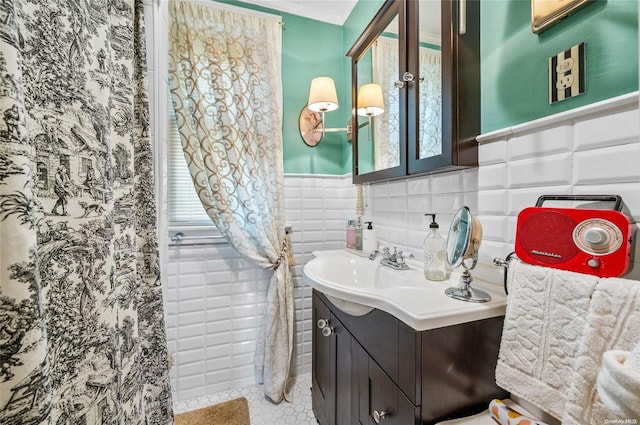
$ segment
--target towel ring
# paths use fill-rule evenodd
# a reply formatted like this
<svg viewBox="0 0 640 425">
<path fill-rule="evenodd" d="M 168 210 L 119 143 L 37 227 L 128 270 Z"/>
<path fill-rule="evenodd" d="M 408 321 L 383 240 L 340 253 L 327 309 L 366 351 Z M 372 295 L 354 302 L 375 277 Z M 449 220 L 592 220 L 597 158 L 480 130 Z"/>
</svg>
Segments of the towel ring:
<svg viewBox="0 0 640 425">
<path fill-rule="evenodd" d="M 493 259 L 493 264 L 499 267 L 502 267 L 504 271 L 503 276 L 503 283 L 505 294 L 508 295 L 507 276 L 508 269 L 510 262 L 515 256 L 516 260 L 515 251 L 508 254 L 505 259 L 500 259 L 502 258 L 497 257 Z"/>
</svg>

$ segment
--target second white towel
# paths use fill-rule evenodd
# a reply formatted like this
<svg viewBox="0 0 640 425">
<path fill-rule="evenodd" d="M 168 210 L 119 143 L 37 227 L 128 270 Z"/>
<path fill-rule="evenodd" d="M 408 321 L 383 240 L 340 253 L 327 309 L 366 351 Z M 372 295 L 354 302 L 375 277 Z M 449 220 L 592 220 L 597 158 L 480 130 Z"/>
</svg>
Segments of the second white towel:
<svg viewBox="0 0 640 425">
<path fill-rule="evenodd" d="M 599 280 L 586 318 L 587 323 L 581 343 L 576 355 L 571 384 L 567 396 L 566 413 L 562 419 L 565 425 L 603 425 L 614 420 L 639 419 L 635 417 L 619 416 L 614 411 L 617 406 L 603 403 L 604 399 L 597 392 L 597 379 L 600 369 L 614 364 L 603 364 L 603 357 L 607 351 L 632 351 L 640 339 L 640 281 L 615 278 Z M 618 403 L 626 402 L 619 398 Z"/>
<path fill-rule="evenodd" d="M 509 266 L 508 277 L 510 291 L 496 372 L 496 381 L 499 386 L 526 400 L 559 419 L 563 418 L 568 387 L 571 381 L 574 362 L 583 334 L 588 307 L 597 282 L 597 277 L 549 268 L 534 266 L 514 260 Z"/>
</svg>

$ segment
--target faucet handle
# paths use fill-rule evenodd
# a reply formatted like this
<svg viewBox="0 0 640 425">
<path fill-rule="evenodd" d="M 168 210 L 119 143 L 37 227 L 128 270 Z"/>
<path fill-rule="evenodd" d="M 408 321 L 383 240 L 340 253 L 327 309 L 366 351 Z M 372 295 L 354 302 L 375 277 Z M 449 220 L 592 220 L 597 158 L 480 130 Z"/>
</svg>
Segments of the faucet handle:
<svg viewBox="0 0 640 425">
<path fill-rule="evenodd" d="M 390 252 L 390 248 L 388 247 L 384 247 L 382 251 L 383 251 L 384 254 L 389 254 Z"/>
<path fill-rule="evenodd" d="M 398 251 L 397 256 L 397 263 L 399 264 L 403 264 L 405 263 L 405 259 L 412 259 L 416 257 L 411 253 L 410 252 L 407 256 L 403 256 L 403 251 Z"/>
</svg>

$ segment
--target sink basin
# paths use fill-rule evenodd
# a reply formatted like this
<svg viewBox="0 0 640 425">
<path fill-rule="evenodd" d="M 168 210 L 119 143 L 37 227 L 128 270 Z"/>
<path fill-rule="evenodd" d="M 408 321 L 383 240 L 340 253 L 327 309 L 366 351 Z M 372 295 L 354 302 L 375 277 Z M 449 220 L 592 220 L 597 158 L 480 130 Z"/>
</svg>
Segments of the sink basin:
<svg viewBox="0 0 640 425">
<path fill-rule="evenodd" d="M 350 315 L 364 315 L 375 309 L 380 309 L 396 317 L 418 331 L 432 329 L 475 320 L 503 315 L 506 307 L 506 297 L 501 287 L 475 279 L 475 284 L 491 294 L 492 301 L 482 304 L 467 303 L 450 298 L 445 295 L 445 290 L 452 286 L 458 286 L 460 273 L 454 272 L 450 280 L 442 282 L 433 282 L 425 279 L 421 268 L 410 266 L 410 270 L 393 270 L 367 258 L 355 255 L 343 250 L 313 253 L 317 256 L 304 266 L 304 281 L 317 290 L 323 293 L 337 307 Z"/>
<path fill-rule="evenodd" d="M 318 258 L 312 261 L 309 267 L 309 271 L 313 273 L 318 279 L 322 279 L 337 285 L 353 288 L 361 288 L 386 289 L 407 283 L 405 274 L 399 273 L 393 273 L 393 270 L 381 266 L 377 263 L 367 259 L 354 258 L 350 255 L 345 257 L 333 256 L 327 256 Z"/>
</svg>

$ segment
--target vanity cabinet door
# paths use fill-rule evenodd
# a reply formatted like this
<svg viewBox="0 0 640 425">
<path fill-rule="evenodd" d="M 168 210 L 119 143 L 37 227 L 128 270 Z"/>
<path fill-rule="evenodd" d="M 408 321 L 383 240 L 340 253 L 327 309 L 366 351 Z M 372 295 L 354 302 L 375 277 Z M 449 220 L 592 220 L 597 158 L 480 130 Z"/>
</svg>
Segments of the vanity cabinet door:
<svg viewBox="0 0 640 425">
<path fill-rule="evenodd" d="M 357 373 L 353 366 L 352 346 L 357 345 L 347 329 L 322 301 L 314 294 L 313 301 L 313 321 L 315 325 L 312 346 L 312 407 L 317 420 L 322 425 L 353 425 L 357 416 L 357 407 L 354 407 L 354 400 L 357 400 L 357 395 L 354 391 L 355 385 L 352 384 Z M 318 320 L 326 320 L 326 325 L 324 329 L 318 326 Z"/>
<path fill-rule="evenodd" d="M 336 351 L 335 340 L 331 335 L 325 337 L 322 332 L 322 328 L 318 326 L 319 320 L 326 320 L 331 326 L 331 314 L 329 308 L 314 295 L 313 300 L 313 312 L 312 316 L 313 328 L 312 351 L 312 408 L 317 421 L 322 425 L 335 425 L 336 375 L 336 370 L 335 355 Z"/>
<path fill-rule="evenodd" d="M 351 335 L 343 324 L 335 317 L 334 335 L 336 352 L 335 363 L 336 378 L 335 425 L 354 425 L 353 419 L 355 410 L 353 405 L 354 401 L 352 389 L 354 385 L 352 384 L 354 372 L 353 369 L 353 357 L 352 355 L 353 345 L 357 345 Z"/>
<path fill-rule="evenodd" d="M 416 77 L 413 83 L 408 84 L 408 175 L 478 166 L 478 149 L 475 137 L 480 133 L 480 66 L 479 62 L 480 42 L 480 2 L 476 0 L 443 0 L 439 2 L 428 0 L 419 0 L 407 2 L 408 30 L 407 43 L 408 71 Z M 432 19 L 435 6 L 440 17 L 440 25 Z"/>
<path fill-rule="evenodd" d="M 496 317 L 422 332 L 422 342 L 424 350 L 422 370 L 422 411 L 423 423 L 432 424 L 443 420 L 477 413 L 487 408 L 489 402 L 496 398 L 500 399 L 508 397 L 508 393 L 495 384 L 495 370 L 499 349 L 504 317 Z"/>
</svg>

